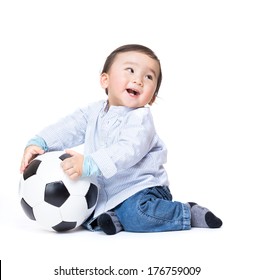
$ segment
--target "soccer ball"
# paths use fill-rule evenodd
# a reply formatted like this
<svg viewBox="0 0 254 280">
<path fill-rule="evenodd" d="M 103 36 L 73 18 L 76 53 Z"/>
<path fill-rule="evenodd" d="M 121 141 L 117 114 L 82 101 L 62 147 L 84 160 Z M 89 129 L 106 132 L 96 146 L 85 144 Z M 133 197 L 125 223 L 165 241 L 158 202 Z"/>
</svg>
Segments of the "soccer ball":
<svg viewBox="0 0 254 280">
<path fill-rule="evenodd" d="M 40 225 L 46 229 L 62 232 L 74 229 L 81 225 L 92 213 L 94 211 L 98 197 L 98 188 L 87 179 L 71 180 L 63 171 L 60 165 L 61 161 L 70 156 L 70 155 L 62 151 L 55 151 L 53 152 L 48 152 L 35 158 L 27 167 L 21 177 L 19 185 L 19 193 L 21 200 L 21 205 L 26 215 L 32 220 L 37 221 Z"/>
</svg>

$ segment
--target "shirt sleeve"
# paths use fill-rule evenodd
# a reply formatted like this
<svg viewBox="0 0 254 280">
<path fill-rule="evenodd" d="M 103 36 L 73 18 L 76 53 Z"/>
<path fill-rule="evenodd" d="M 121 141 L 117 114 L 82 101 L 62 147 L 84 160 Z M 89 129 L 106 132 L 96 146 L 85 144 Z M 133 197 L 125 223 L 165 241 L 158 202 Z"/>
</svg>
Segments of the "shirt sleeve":
<svg viewBox="0 0 254 280">
<path fill-rule="evenodd" d="M 118 141 L 106 148 L 100 149 L 90 155 L 105 178 L 110 178 L 118 172 L 122 170 L 127 169 L 133 166 L 138 163 L 141 159 L 145 157 L 153 147 L 155 142 L 156 134 L 152 117 L 149 108 L 139 108 L 141 109 L 134 110 L 127 114 L 127 115 L 123 122 L 119 136 Z"/>
<path fill-rule="evenodd" d="M 37 134 L 39 137 L 43 138 L 47 145 L 49 151 L 58 150 L 62 150 L 83 144 L 85 136 L 87 126 L 88 118 L 88 113 L 86 108 L 82 109 L 78 109 L 73 113 L 61 119 L 57 122 L 45 128 Z"/>
</svg>

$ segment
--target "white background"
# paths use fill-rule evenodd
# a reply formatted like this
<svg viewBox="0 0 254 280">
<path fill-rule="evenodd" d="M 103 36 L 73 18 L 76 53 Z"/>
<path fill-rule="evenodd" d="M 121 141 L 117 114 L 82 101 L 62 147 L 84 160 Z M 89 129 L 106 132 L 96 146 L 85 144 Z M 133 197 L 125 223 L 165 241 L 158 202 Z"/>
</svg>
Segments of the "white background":
<svg viewBox="0 0 254 280">
<path fill-rule="evenodd" d="M 1 172 L 0 195 L 0 258 L 2 262 L 2 279 L 44 279 L 109 279 L 113 277 L 91 276 L 53 276 L 56 267 L 106 268 L 110 265 L 114 267 L 146 269 L 150 266 L 200 266 L 203 270 L 199 276 L 184 276 L 196 279 L 240 279 L 250 279 L 252 272 L 253 239 L 251 235 L 253 228 L 253 200 L 252 195 L 254 158 L 253 107 L 254 47 L 253 30 L 254 22 L 252 1 L 196 1 L 133 0 L 123 1 L 114 0 L 72 1 L 9 1 L 1 0 L 0 5 L 0 89 L 1 152 L 0 167 Z M 42 230 L 37 224 L 27 219 L 20 206 L 18 196 L 19 166 L 25 143 L 39 130 L 85 104 L 107 97 L 99 84 L 99 74 L 107 55 L 121 44 L 140 43 L 153 49 L 162 62 L 163 80 L 157 101 L 152 108 L 158 132 L 168 147 L 168 159 L 167 168 L 174 200 L 197 202 L 209 208 L 224 221 L 223 227 L 217 230 L 193 229 L 189 231 L 139 234 L 125 232 L 112 236 L 82 230 L 66 234 L 59 234 Z M 148 279 L 145 273 L 125 279 Z M 150 279 L 166 279 L 172 276 L 150 276 Z"/>
</svg>

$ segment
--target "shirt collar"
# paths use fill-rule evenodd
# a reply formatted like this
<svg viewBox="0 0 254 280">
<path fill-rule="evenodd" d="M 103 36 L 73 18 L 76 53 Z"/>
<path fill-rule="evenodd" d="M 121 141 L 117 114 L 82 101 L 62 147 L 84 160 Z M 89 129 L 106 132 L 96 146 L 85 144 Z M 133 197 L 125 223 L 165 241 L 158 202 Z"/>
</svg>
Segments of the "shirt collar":
<svg viewBox="0 0 254 280">
<path fill-rule="evenodd" d="M 110 106 L 109 108 L 108 100 L 104 102 L 104 106 L 103 107 L 104 109 L 102 115 L 103 113 L 103 116 L 107 114 L 107 113 L 119 115 L 123 115 L 129 112 L 130 111 L 134 110 L 137 108 L 132 108 L 124 106 Z"/>
</svg>

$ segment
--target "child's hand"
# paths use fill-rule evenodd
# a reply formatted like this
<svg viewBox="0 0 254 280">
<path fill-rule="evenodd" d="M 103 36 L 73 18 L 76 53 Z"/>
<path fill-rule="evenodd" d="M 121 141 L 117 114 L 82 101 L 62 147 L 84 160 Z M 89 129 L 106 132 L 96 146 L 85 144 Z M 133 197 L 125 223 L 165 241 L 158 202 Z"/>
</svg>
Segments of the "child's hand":
<svg viewBox="0 0 254 280">
<path fill-rule="evenodd" d="M 64 151 L 72 156 L 62 161 L 61 165 L 64 171 L 70 178 L 71 179 L 75 180 L 76 179 L 82 175 L 83 166 L 84 156 L 81 154 L 72 150 L 66 150 Z"/>
<path fill-rule="evenodd" d="M 38 155 L 40 155 L 44 153 L 44 152 L 45 151 L 38 146 L 33 145 L 26 147 L 26 148 L 24 152 L 20 167 L 20 173 L 23 173 L 25 169 L 34 158 Z"/>
</svg>

